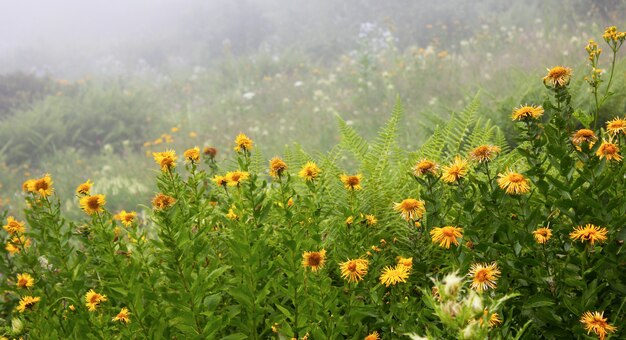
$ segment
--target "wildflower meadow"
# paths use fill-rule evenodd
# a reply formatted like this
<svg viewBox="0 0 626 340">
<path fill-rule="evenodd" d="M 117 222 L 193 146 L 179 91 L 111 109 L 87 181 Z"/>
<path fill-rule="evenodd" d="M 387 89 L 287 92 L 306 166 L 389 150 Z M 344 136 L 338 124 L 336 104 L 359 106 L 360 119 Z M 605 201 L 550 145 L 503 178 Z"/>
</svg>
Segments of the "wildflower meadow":
<svg viewBox="0 0 626 340">
<path fill-rule="evenodd" d="M 141 151 L 151 163 L 123 161 L 137 179 L 119 183 L 122 199 L 104 192 L 114 181 L 103 183 L 68 164 L 64 175 L 46 170 L 29 176 L 12 199 L 20 201 L 0 211 L 2 220 L 0 260 L 0 339 L 370 339 L 626 339 L 626 168 L 623 157 L 626 146 L 626 118 L 624 108 L 607 113 L 606 109 L 623 91 L 622 47 L 626 33 L 609 26 L 602 35 L 580 46 L 588 59 L 579 67 L 554 64 L 529 82 L 538 99 L 495 109 L 500 116 L 489 122 L 482 117 L 484 93 L 472 95 L 465 108 L 439 123 L 419 145 L 406 143 L 405 102 L 400 94 L 388 103 L 386 119 L 374 133 L 364 133 L 337 114 L 338 141 L 323 151 L 282 140 L 283 149 L 258 142 L 255 132 L 242 131 L 220 141 L 225 147 L 195 143 L 198 131 L 186 131 L 188 146 L 171 143 L 179 127 L 143 143 Z M 143 106 L 124 93 L 123 107 Z M 308 137 L 307 121 L 290 123 Z M 60 197 L 58 187 L 71 187 L 70 199 Z M 114 165 L 115 152 L 101 156 Z M 573 91 L 573 78 L 579 76 L 581 81 Z"/>
</svg>

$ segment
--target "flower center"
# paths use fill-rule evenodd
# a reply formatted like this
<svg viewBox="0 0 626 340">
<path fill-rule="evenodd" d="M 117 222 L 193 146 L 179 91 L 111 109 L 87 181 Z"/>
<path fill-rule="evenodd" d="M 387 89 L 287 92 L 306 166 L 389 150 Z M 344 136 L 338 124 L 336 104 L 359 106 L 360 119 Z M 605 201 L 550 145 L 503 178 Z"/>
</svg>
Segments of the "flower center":
<svg viewBox="0 0 626 340">
<path fill-rule="evenodd" d="M 100 207 L 99 200 L 98 202 L 98 197 L 90 197 L 87 202 L 87 205 L 90 209 L 95 210 L 99 209 Z"/>
</svg>

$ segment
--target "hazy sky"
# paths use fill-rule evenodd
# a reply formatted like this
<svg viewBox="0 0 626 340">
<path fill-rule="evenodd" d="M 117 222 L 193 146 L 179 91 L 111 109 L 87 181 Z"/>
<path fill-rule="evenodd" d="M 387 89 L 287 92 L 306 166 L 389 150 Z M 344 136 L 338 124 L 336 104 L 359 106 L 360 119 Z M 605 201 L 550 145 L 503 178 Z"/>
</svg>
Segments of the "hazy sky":
<svg viewBox="0 0 626 340">
<path fill-rule="evenodd" d="M 167 23 L 167 17 L 172 15 L 185 1 L 167 0 L 12 0 L 0 0 L 0 51 L 5 52 L 14 48 L 38 46 L 46 46 L 52 43 L 70 46 L 80 45 L 84 42 L 96 42 L 100 41 L 109 43 L 122 40 L 127 42 L 129 37 L 137 39 L 154 37 L 158 32 L 157 28 L 163 28 L 160 24 Z"/>
</svg>

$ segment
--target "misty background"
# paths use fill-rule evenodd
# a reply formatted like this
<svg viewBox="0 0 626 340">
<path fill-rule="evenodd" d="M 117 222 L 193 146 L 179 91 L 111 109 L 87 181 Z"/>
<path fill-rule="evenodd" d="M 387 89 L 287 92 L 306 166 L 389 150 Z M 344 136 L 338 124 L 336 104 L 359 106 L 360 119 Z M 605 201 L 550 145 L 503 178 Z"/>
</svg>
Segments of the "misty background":
<svg viewBox="0 0 626 340">
<path fill-rule="evenodd" d="M 481 103 L 476 124 L 498 140 L 516 146 L 515 131 L 510 119 L 511 110 L 523 103 L 542 103 L 546 96 L 541 81 L 547 68 L 562 64 L 574 68 L 570 89 L 578 107 L 591 111 L 588 87 L 584 79 L 589 71 L 584 48 L 590 38 L 601 44 L 605 26 L 626 27 L 626 0 L 428 1 L 325 0 L 311 1 L 262 0 L 140 0 L 42 1 L 0 1 L 0 209 L 19 211 L 21 184 L 26 179 L 50 173 L 69 213 L 75 213 L 74 187 L 89 178 L 95 183 L 94 191 L 106 194 L 111 209 L 128 209 L 148 200 L 155 188 L 146 172 L 156 171 L 151 153 L 173 148 L 179 154 L 193 146 L 218 148 L 218 162 L 231 156 L 235 136 L 242 131 L 255 141 L 257 165 L 264 169 L 266 160 L 275 155 L 321 155 L 340 143 L 338 121 L 371 140 L 386 121 L 397 97 L 406 111 L 397 141 L 408 151 L 418 150 L 436 131 L 476 97 Z M 626 64 L 618 58 L 614 83 L 616 94 L 608 100 L 599 115 L 604 120 L 626 112 Z M 608 68 L 612 56 L 605 45 L 600 67 Z"/>
<path fill-rule="evenodd" d="M 308 1 L 264 0 L 153 0 L 113 1 L 96 0 L 88 1 L 62 0 L 48 1 L 25 0 L 21 1 L 3 1 L 0 10 L 0 72 L 22 71 L 66 77 L 79 77 L 85 73 L 127 72 L 140 65 L 167 70 L 209 65 L 226 56 L 241 56 L 262 50 L 277 54 L 298 51 L 315 60 L 327 62 L 356 47 L 360 26 L 364 23 L 375 23 L 391 30 L 400 49 L 413 45 L 424 45 L 436 38 L 452 50 L 458 47 L 460 41 L 470 36 L 483 25 L 491 25 L 493 30 L 502 25 L 526 28 L 549 28 L 576 27 L 579 23 L 608 22 L 623 19 L 624 3 L 617 0 L 591 1 L 493 1 L 444 1 L 400 0 L 387 2 L 355 0 L 341 1 L 330 0 Z M 559 13 L 548 16 L 544 13 Z"/>
</svg>

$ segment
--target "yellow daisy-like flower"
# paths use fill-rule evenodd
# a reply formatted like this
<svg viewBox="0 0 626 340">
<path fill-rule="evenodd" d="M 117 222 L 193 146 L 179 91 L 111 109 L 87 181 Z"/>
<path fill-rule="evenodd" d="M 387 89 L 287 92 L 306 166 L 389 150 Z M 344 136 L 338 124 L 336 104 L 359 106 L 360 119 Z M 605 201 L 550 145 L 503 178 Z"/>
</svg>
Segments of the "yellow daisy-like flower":
<svg viewBox="0 0 626 340">
<path fill-rule="evenodd" d="M 353 224 L 354 221 L 354 217 L 353 216 L 349 216 L 347 219 L 346 217 L 345 224 L 349 226 Z"/>
<path fill-rule="evenodd" d="M 621 118 L 617 117 L 612 120 L 606 122 L 607 127 L 606 129 L 608 133 L 614 136 L 617 135 L 621 133 L 626 135 L 626 118 Z"/>
<path fill-rule="evenodd" d="M 16 283 L 17 287 L 22 288 L 28 288 L 34 286 L 34 278 L 29 274 L 27 273 L 17 274 L 17 281 Z"/>
<path fill-rule="evenodd" d="M 320 172 L 321 172 L 317 165 L 313 162 L 307 162 L 299 172 L 298 174 L 299 176 L 307 181 L 311 181 L 316 179 L 317 178 L 318 178 Z"/>
<path fill-rule="evenodd" d="M 382 273 L 379 279 L 381 283 L 388 287 L 391 285 L 395 286 L 398 283 L 405 283 L 409 276 L 409 268 L 401 264 L 397 264 L 395 267 L 387 266 L 384 268 Z"/>
<path fill-rule="evenodd" d="M 32 309 L 36 303 L 40 302 L 40 297 L 25 296 L 20 299 L 20 300 L 18 305 L 16 309 L 21 313 L 23 313 L 28 309 Z"/>
<path fill-rule="evenodd" d="M 430 160 L 426 159 L 421 159 L 413 168 L 413 174 L 417 177 L 419 177 L 423 175 L 430 175 L 435 176 L 437 172 L 439 166 L 434 162 Z"/>
<path fill-rule="evenodd" d="M 553 87 L 562 87 L 568 84 L 570 80 L 572 73 L 571 68 L 561 66 L 557 66 L 550 69 L 548 69 L 548 73 L 543 79 L 544 84 L 549 85 Z"/>
<path fill-rule="evenodd" d="M 378 222 L 377 218 L 373 215 L 369 214 L 366 214 L 365 217 L 365 221 L 366 225 L 371 226 L 373 226 L 377 224 Z"/>
<path fill-rule="evenodd" d="M 211 180 L 218 186 L 226 186 L 228 183 L 226 176 L 223 176 L 215 175 L 213 179 Z"/>
<path fill-rule="evenodd" d="M 5 247 L 5 248 L 9 253 L 13 255 L 21 252 L 21 249 L 26 249 L 30 247 L 31 245 L 31 240 L 23 235 L 19 236 L 15 236 L 8 241 Z"/>
<path fill-rule="evenodd" d="M 424 201 L 411 198 L 408 198 L 399 203 L 394 203 L 394 207 L 393 207 L 395 211 L 400 212 L 401 216 L 407 221 L 421 219 L 426 210 L 425 209 L 425 205 Z"/>
<path fill-rule="evenodd" d="M 500 147 L 492 145 L 481 145 L 476 148 L 470 152 L 470 157 L 471 159 L 480 163 L 491 161 L 495 156 L 501 152 Z"/>
<path fill-rule="evenodd" d="M 594 312 L 586 311 L 582 316 L 580 320 L 588 334 L 593 331 L 598 336 L 600 340 L 605 340 L 607 333 L 614 333 L 617 329 L 617 327 L 611 325 L 607 322 L 607 318 L 604 318 L 603 313 L 605 312 L 600 312 L 596 311 Z"/>
<path fill-rule="evenodd" d="M 459 156 L 456 156 L 452 164 L 443 168 L 442 180 L 447 183 L 454 183 L 458 181 L 462 178 L 465 177 L 468 171 L 468 162 L 464 159 Z"/>
<path fill-rule="evenodd" d="M 596 156 L 597 156 L 601 159 L 605 158 L 609 161 L 614 160 L 618 161 L 618 162 L 622 160 L 622 156 L 619 153 L 620 149 L 618 145 L 609 141 L 604 140 L 596 152 Z"/>
<path fill-rule="evenodd" d="M 186 163 L 198 163 L 200 160 L 200 148 L 196 146 L 196 147 L 191 148 L 186 150 L 183 155 Z"/>
<path fill-rule="evenodd" d="M 39 194 L 43 197 L 51 196 L 53 194 L 54 190 L 52 186 L 53 182 L 50 175 L 46 174 L 41 178 L 29 181 L 28 181 L 28 191 Z"/>
<path fill-rule="evenodd" d="M 14 255 L 20 252 L 20 248 L 11 242 L 10 241 L 5 245 L 5 249 L 9 254 Z"/>
<path fill-rule="evenodd" d="M 228 186 L 239 186 L 243 181 L 247 180 L 250 176 L 251 175 L 247 172 L 239 171 L 233 171 L 231 172 L 227 172 L 225 176 L 227 183 Z"/>
<path fill-rule="evenodd" d="M 340 178 L 346 189 L 351 190 L 360 190 L 362 189 L 361 185 L 362 175 L 360 174 L 353 175 L 341 174 Z"/>
<path fill-rule="evenodd" d="M 30 192 L 30 188 L 32 187 L 32 183 L 36 180 L 32 179 L 27 179 L 29 180 L 24 181 L 22 185 L 22 190 L 25 192 Z"/>
<path fill-rule="evenodd" d="M 310 252 L 307 251 L 303 253 L 302 266 L 305 268 L 310 267 L 313 272 L 317 272 L 319 269 L 323 268 L 325 263 L 326 257 L 326 252 L 324 248 L 320 251 L 316 251 Z"/>
<path fill-rule="evenodd" d="M 283 160 L 278 157 L 275 157 L 270 160 L 269 165 L 269 173 L 271 177 L 276 178 L 281 177 L 284 171 L 286 171 L 288 168 L 286 164 Z"/>
<path fill-rule="evenodd" d="M 167 150 L 167 151 L 161 152 L 154 152 L 153 155 L 155 162 L 160 165 L 162 171 L 169 171 L 175 167 L 176 165 L 176 160 L 177 158 L 174 150 Z"/>
<path fill-rule="evenodd" d="M 484 309 L 483 315 L 486 317 L 489 315 L 488 319 L 489 327 L 491 328 L 496 327 L 502 324 L 502 320 L 500 318 L 498 313 L 492 313 L 490 316 L 488 309 Z M 483 318 L 482 318 L 478 320 L 481 326 L 482 326 L 483 322 Z"/>
<path fill-rule="evenodd" d="M 471 287 L 478 292 L 482 292 L 489 289 L 496 289 L 496 282 L 499 277 L 501 273 L 495 261 L 490 264 L 484 263 L 475 263 L 471 265 L 468 275 L 472 280 Z"/>
<path fill-rule="evenodd" d="M 446 226 L 442 227 L 437 227 L 433 228 L 430 232 L 431 238 L 433 243 L 439 242 L 439 246 L 443 248 L 449 249 L 451 244 L 455 244 L 457 247 L 461 243 L 457 240 L 463 237 L 463 228 L 451 226 Z"/>
<path fill-rule="evenodd" d="M 85 298 L 86 305 L 89 311 L 91 312 L 96 311 L 97 307 L 103 302 L 107 301 L 107 299 L 106 295 L 102 295 L 98 293 L 96 293 L 92 288 L 90 291 L 86 293 Z"/>
<path fill-rule="evenodd" d="M 82 210 L 86 212 L 87 214 L 91 215 L 95 213 L 99 213 L 104 211 L 103 207 L 106 203 L 105 196 L 106 195 L 98 194 L 97 195 L 87 196 L 82 197 L 79 202 Z"/>
<path fill-rule="evenodd" d="M 367 335 L 364 339 L 365 340 L 380 340 L 380 337 L 378 332 L 376 331 L 373 332 Z"/>
<path fill-rule="evenodd" d="M 76 189 L 76 193 L 80 195 L 89 195 L 91 188 L 93 185 L 93 184 L 89 179 L 85 182 L 80 184 Z"/>
<path fill-rule="evenodd" d="M 153 199 L 152 202 L 154 208 L 159 210 L 163 210 L 168 208 L 172 206 L 176 201 L 177 200 L 173 197 L 169 196 L 162 193 L 158 193 Z"/>
<path fill-rule="evenodd" d="M 505 190 L 507 194 L 512 195 L 519 195 L 528 193 L 530 190 L 530 185 L 528 180 L 523 175 L 509 170 L 506 174 L 499 174 L 497 182 L 499 186 L 502 190 Z"/>
<path fill-rule="evenodd" d="M 581 146 L 586 145 L 588 150 L 590 150 L 598 139 L 594 132 L 589 129 L 580 129 L 575 132 L 572 136 L 572 143 L 578 151 L 582 151 Z"/>
<path fill-rule="evenodd" d="M 25 232 L 25 224 L 26 223 L 15 220 L 13 216 L 8 216 L 7 219 L 7 224 L 3 226 L 3 229 L 7 231 L 10 235 L 20 234 Z"/>
<path fill-rule="evenodd" d="M 547 227 L 542 227 L 532 232 L 535 239 L 537 243 L 541 244 L 545 244 L 552 236 L 552 231 Z"/>
<path fill-rule="evenodd" d="M 543 106 L 533 105 L 524 105 L 514 109 L 511 117 L 513 121 L 524 121 L 528 120 L 537 119 L 543 115 L 544 111 Z"/>
<path fill-rule="evenodd" d="M 131 314 L 127 308 L 125 307 L 123 307 L 117 315 L 113 318 L 112 319 L 113 322 L 117 322 L 118 321 L 122 323 L 128 324 L 130 321 L 130 314 Z"/>
<path fill-rule="evenodd" d="M 607 240 L 607 234 L 608 232 L 606 228 L 597 226 L 592 224 L 586 224 L 585 227 L 579 226 L 576 227 L 573 232 L 570 233 L 570 237 L 573 241 L 580 240 L 581 242 L 588 241 L 593 245 L 597 242 L 601 243 Z"/>
<path fill-rule="evenodd" d="M 397 263 L 398 265 L 402 265 L 409 269 L 411 269 L 413 264 L 413 259 L 412 257 L 406 258 L 399 256 L 397 259 Z"/>
<path fill-rule="evenodd" d="M 249 138 L 243 133 L 241 133 L 236 137 L 235 142 L 236 146 L 235 146 L 234 150 L 238 152 L 243 151 L 251 151 L 253 147 L 253 141 Z"/>
<path fill-rule="evenodd" d="M 354 282 L 358 283 L 366 275 L 368 271 L 369 261 L 365 259 L 356 259 L 352 260 L 349 260 L 340 264 L 341 276 L 349 282 Z"/>
<path fill-rule="evenodd" d="M 126 212 L 125 210 L 121 210 L 114 218 L 120 220 L 123 225 L 127 227 L 131 225 L 135 221 L 136 217 L 136 212 L 132 211 L 130 212 Z"/>
</svg>

